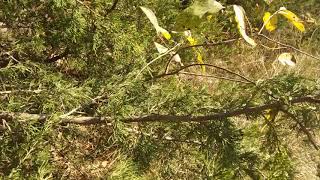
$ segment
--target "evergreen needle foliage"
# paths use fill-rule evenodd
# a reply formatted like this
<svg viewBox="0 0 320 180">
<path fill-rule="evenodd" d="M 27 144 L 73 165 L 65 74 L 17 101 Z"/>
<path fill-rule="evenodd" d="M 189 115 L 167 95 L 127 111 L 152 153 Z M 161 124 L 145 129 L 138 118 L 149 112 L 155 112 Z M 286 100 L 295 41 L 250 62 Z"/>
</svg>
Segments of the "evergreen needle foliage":
<svg viewBox="0 0 320 180">
<path fill-rule="evenodd" d="M 319 149 L 320 91 L 318 49 L 320 42 L 318 3 L 314 0 L 300 1 L 274 1 L 270 4 L 254 0 L 247 1 L 227 0 L 218 1 L 110 0 L 29 0 L 17 1 L 0 1 L 0 179 L 195 179 L 302 179 L 319 178 Z M 271 41 L 257 34 L 263 23 L 264 10 L 274 12 L 284 5 L 307 23 L 305 33 L 298 32 L 287 21 L 279 21 L 276 33 L 263 32 L 276 42 Z M 235 3 L 246 11 L 247 35 L 253 38 L 257 44 L 256 49 L 249 46 L 240 38 L 232 7 Z M 161 28 L 171 34 L 169 39 L 155 32 L 149 20 L 141 10 L 141 5 L 153 11 Z M 299 59 L 295 67 L 284 67 L 276 61 L 277 55 L 288 51 Z M 171 50 L 159 56 L 154 41 Z M 280 40 L 303 49 L 302 53 L 280 43 Z M 201 17 L 194 16 L 190 10 L 205 8 L 206 12 L 201 12 Z M 182 61 L 178 64 L 170 59 L 178 54 Z M 164 117 L 178 117 L 175 119 L 151 119 L 157 115 Z M 211 6 L 222 3 L 220 8 L 202 6 Z M 94 120 L 83 124 L 85 119 Z M 194 121 L 198 116 L 203 119 Z M 207 117 L 214 114 L 216 118 Z"/>
</svg>

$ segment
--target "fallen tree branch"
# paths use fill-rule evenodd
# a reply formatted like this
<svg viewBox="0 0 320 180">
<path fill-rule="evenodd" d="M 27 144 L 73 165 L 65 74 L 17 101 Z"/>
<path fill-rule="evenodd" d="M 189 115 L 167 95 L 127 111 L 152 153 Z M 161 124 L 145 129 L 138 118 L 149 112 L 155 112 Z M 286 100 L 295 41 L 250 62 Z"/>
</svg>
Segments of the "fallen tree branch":
<svg viewBox="0 0 320 180">
<path fill-rule="evenodd" d="M 190 115 L 186 116 L 168 115 L 148 115 L 143 117 L 126 119 L 122 122 L 130 123 L 131 122 L 156 122 L 161 121 L 161 122 L 165 121 L 174 122 L 200 122 L 226 118 L 231 117 L 242 115 L 252 115 L 257 114 L 268 109 L 281 108 L 281 106 L 286 105 L 285 103 L 281 101 L 277 101 L 277 102 L 272 103 L 254 107 L 249 107 L 241 108 L 225 112 L 218 113 L 210 115 L 194 116 Z M 320 94 L 319 96 L 313 97 L 309 96 L 297 98 L 290 101 L 289 103 L 291 104 L 304 103 L 304 102 L 309 103 L 313 103 L 320 104 L 320 99 L 316 98 L 320 98 Z"/>
<path fill-rule="evenodd" d="M 259 106 L 251 107 L 246 107 L 222 112 L 209 115 L 201 115 L 197 116 L 187 115 L 163 115 L 155 114 L 138 117 L 125 118 L 121 121 L 125 123 L 142 122 L 201 122 L 220 119 L 242 115 L 254 115 L 262 112 L 268 109 L 280 108 L 286 104 L 280 100 L 275 102 Z M 96 117 L 74 116 L 69 116 L 67 117 L 60 118 L 60 124 L 78 124 L 83 125 L 113 123 L 113 117 Z M 20 121 L 24 121 L 33 120 L 42 121 L 50 117 L 49 115 L 35 114 L 22 113 L 4 112 L 0 112 L 0 119 L 4 119 L 8 122 L 11 120 L 16 119 Z M 320 104 L 320 95 L 315 96 L 307 96 L 296 98 L 290 101 L 289 100 L 289 104 L 305 103 L 309 103 Z"/>
</svg>

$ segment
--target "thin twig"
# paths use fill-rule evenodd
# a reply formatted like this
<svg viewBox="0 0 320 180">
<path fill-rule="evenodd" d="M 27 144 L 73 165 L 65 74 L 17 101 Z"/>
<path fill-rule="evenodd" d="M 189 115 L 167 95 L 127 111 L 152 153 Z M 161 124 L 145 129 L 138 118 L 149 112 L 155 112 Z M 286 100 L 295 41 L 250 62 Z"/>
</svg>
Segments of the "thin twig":
<svg viewBox="0 0 320 180">
<path fill-rule="evenodd" d="M 289 47 L 280 47 L 282 46 L 278 47 L 269 47 L 263 44 L 258 44 L 265 48 L 269 50 L 277 50 L 286 49 Z"/>
<path fill-rule="evenodd" d="M 259 106 L 251 107 L 247 107 L 226 111 L 222 111 L 224 112 L 208 115 L 198 116 L 186 115 L 188 116 L 183 115 L 179 116 L 175 115 L 157 115 L 159 114 L 144 116 L 142 117 L 125 119 L 123 122 L 129 123 L 132 122 L 160 122 L 158 121 L 165 122 L 201 122 L 213 120 L 217 120 L 241 115 L 254 115 L 262 112 L 268 109 L 282 108 L 280 107 L 286 104 L 282 101 L 276 101 L 276 102 Z M 320 95 L 316 96 L 317 97 L 308 96 L 297 98 L 289 102 L 290 104 L 305 103 L 313 103 L 320 104 Z"/>
<path fill-rule="evenodd" d="M 281 10 L 278 10 L 270 16 L 267 20 L 268 21 L 264 22 L 263 26 L 261 27 L 258 33 L 259 36 L 262 32 L 265 26 L 269 23 L 273 16 L 277 15 Z"/>
<path fill-rule="evenodd" d="M 45 62 L 49 63 L 53 63 L 69 55 L 70 52 L 68 48 L 66 48 L 64 52 L 58 55 L 52 57 L 45 60 Z"/>
<path fill-rule="evenodd" d="M 293 46 L 277 41 L 263 34 L 258 34 L 258 36 L 264 37 L 266 39 L 270 41 L 280 45 L 283 46 L 293 49 L 293 50 L 305 55 L 311 57 L 315 59 L 320 60 L 320 57 L 315 56 L 311 54 L 301 50 Z"/>
<path fill-rule="evenodd" d="M 59 117 L 61 118 L 65 118 L 73 114 L 77 111 L 83 107 L 83 105 L 79 105 L 79 106 L 73 109 L 67 113 L 64 114 Z M 98 96 L 92 99 L 91 98 L 91 103 L 90 104 L 97 102 L 95 101 L 101 99 L 107 96 L 103 95 L 100 95 L 102 96 Z"/>
<path fill-rule="evenodd" d="M 169 76 L 177 74 L 183 70 L 194 66 L 206 66 L 211 67 L 222 70 L 229 73 L 230 74 L 232 74 L 243 79 L 252 84 L 256 85 L 257 84 L 253 81 L 245 77 L 244 76 L 232 71 L 225 68 L 210 64 L 192 64 L 184 66 L 177 70 L 169 73 L 160 74 L 160 75 L 154 77 L 155 79 L 160 78 L 167 76 Z"/>
<path fill-rule="evenodd" d="M 252 84 L 250 82 L 238 80 L 237 79 L 233 79 L 225 77 L 218 76 L 212 75 L 208 75 L 198 74 L 186 72 L 180 72 L 177 74 L 181 74 L 195 76 L 205 77 L 212 78 L 221 79 L 230 81 L 243 83 L 250 84 L 248 83 Z"/>
<path fill-rule="evenodd" d="M 227 44 L 237 41 L 243 38 L 235 38 L 237 39 L 232 39 L 224 40 L 219 42 L 207 43 L 192 45 L 185 46 L 180 48 L 174 53 L 171 55 L 169 60 L 168 60 L 166 65 L 165 72 L 166 73 L 168 72 L 169 66 L 174 56 L 178 54 L 179 52 L 184 50 L 187 49 L 198 47 L 208 47 L 220 45 Z"/>
<path fill-rule="evenodd" d="M 175 44 L 175 46 L 164 53 L 160 54 L 159 56 L 152 60 L 139 71 L 136 77 L 137 79 L 138 77 L 143 71 L 143 70 L 153 63 L 157 60 L 169 54 L 170 54 L 170 52 L 174 51 L 177 47 L 181 45 L 179 42 L 176 46 Z"/>
<path fill-rule="evenodd" d="M 298 124 L 300 128 L 304 133 L 307 137 L 310 142 L 316 150 L 319 150 L 319 146 L 316 144 L 318 144 L 311 134 L 303 124 L 303 123 L 298 120 L 295 115 L 291 113 L 284 109 L 282 109 L 280 110 L 286 114 Z"/>
<path fill-rule="evenodd" d="M 79 0 L 75 0 L 86 8 L 91 12 L 95 14 L 97 13 L 93 10 L 83 2 Z"/>
</svg>

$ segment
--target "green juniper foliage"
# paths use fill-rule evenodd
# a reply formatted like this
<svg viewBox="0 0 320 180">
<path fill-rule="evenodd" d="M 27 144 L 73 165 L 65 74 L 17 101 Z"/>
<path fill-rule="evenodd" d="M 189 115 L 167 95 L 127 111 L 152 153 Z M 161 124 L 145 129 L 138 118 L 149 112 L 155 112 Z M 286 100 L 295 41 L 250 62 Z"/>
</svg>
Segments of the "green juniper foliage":
<svg viewBox="0 0 320 180">
<path fill-rule="evenodd" d="M 0 1 L 0 179 L 201 179 L 282 179 L 317 178 L 316 169 L 320 162 L 317 144 L 319 133 L 319 94 L 320 90 L 319 61 L 298 53 L 289 48 L 284 49 L 256 34 L 263 23 L 262 18 L 265 11 L 275 12 L 283 5 L 307 22 L 307 32 L 301 33 L 285 20 L 281 21 L 275 33 L 262 32 L 274 39 L 289 43 L 315 55 L 319 55 L 319 23 L 318 4 L 315 0 L 301 1 L 274 1 L 269 5 L 262 0 L 240 1 L 222 0 L 223 10 L 211 15 L 209 10 L 203 17 L 195 16 L 189 9 L 197 1 L 133 0 L 95 0 L 91 1 L 73 0 L 27 0 L 19 1 Z M 250 23 L 246 33 L 262 46 L 253 48 L 242 40 L 237 40 L 240 36 L 235 19 L 232 4 L 242 5 Z M 281 66 L 274 59 L 286 49 L 299 58 L 296 67 L 290 68 Z M 148 8 L 154 13 L 160 26 L 169 32 L 172 37 L 169 41 L 155 30 L 140 6 Z M 184 121 L 167 121 L 160 119 L 150 122 L 127 122 L 150 115 L 170 115 L 178 117 L 184 116 Z M 108 122 L 87 124 L 65 123 L 77 117 L 106 117 Z M 192 45 L 185 35 L 184 30 L 189 30 L 198 44 L 219 42 L 229 39 L 237 39 L 229 43 L 222 43 L 216 46 L 186 47 Z M 188 118 L 241 111 L 251 109 L 253 111 L 199 121 L 188 121 Z M 154 41 L 169 49 L 178 46 L 160 59 Z M 191 64 L 199 63 L 200 55 L 204 63 L 224 68 L 206 67 L 204 72 L 200 65 L 182 69 Z M 308 176 L 298 168 L 308 163 L 312 168 Z M 180 56 L 183 66 L 169 59 L 176 53 Z M 307 155 L 299 157 L 302 150 Z M 214 79 L 203 75 L 215 75 Z M 253 109 L 263 106 L 261 110 Z M 210 1 L 200 1 L 205 4 Z"/>
</svg>

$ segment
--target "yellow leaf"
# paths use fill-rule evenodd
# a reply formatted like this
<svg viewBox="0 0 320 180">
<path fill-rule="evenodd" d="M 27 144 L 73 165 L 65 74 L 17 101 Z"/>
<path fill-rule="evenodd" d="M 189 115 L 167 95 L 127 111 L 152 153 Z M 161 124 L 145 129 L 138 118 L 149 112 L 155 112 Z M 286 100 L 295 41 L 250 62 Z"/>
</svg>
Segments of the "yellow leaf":
<svg viewBox="0 0 320 180">
<path fill-rule="evenodd" d="M 269 12 L 267 12 L 264 14 L 263 21 L 265 23 L 265 27 L 269 32 L 270 30 L 270 32 L 275 30 L 277 28 L 277 24 L 278 20 L 276 16 L 275 15 L 271 17 L 271 13 Z"/>
<path fill-rule="evenodd" d="M 187 39 L 191 46 L 192 45 L 196 45 L 196 41 L 193 37 L 189 36 L 191 37 L 187 37 Z"/>
<path fill-rule="evenodd" d="M 265 114 L 264 116 L 266 119 L 265 125 L 261 128 L 261 131 L 265 131 L 264 130 L 268 125 L 270 123 L 274 122 L 276 118 L 276 117 L 278 114 L 279 110 L 277 109 L 267 109 L 266 111 L 265 109 Z"/>
<path fill-rule="evenodd" d="M 305 29 L 304 25 L 300 22 L 292 22 L 294 26 L 302 32 L 306 31 L 305 30 Z"/>
<path fill-rule="evenodd" d="M 190 30 L 186 30 L 188 31 L 184 31 L 184 35 L 185 35 L 190 45 L 192 46 L 197 44 L 197 41 L 192 37 L 191 32 Z M 197 48 L 194 47 L 192 48 L 194 52 L 196 52 L 197 57 L 196 58 L 198 63 L 200 64 L 204 64 L 203 59 L 201 53 Z M 201 66 L 202 72 L 205 73 L 205 66 Z"/>
<path fill-rule="evenodd" d="M 161 34 L 165 39 L 170 40 L 171 38 L 171 34 L 165 29 L 159 26 L 159 27 L 156 28 L 156 32 L 157 30 L 158 34 Z"/>
<path fill-rule="evenodd" d="M 306 31 L 305 30 L 305 28 L 303 24 L 302 23 L 302 22 L 298 16 L 292 12 L 288 10 L 284 7 L 281 7 L 279 13 L 280 14 L 287 18 L 296 28 L 302 32 Z"/>
<path fill-rule="evenodd" d="M 264 112 L 266 112 L 265 117 L 269 122 L 274 121 L 279 111 L 278 109 L 268 109 Z"/>
<path fill-rule="evenodd" d="M 197 52 L 197 60 L 199 64 L 204 64 L 202 56 L 200 52 Z M 205 73 L 206 69 L 205 71 L 205 66 L 201 66 L 202 72 Z"/>
</svg>

